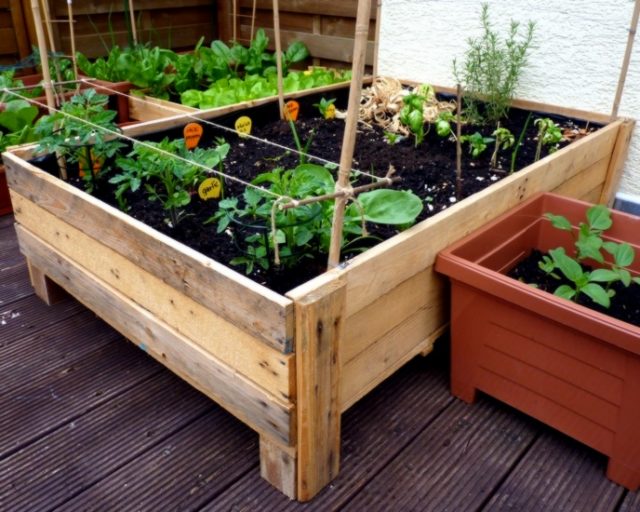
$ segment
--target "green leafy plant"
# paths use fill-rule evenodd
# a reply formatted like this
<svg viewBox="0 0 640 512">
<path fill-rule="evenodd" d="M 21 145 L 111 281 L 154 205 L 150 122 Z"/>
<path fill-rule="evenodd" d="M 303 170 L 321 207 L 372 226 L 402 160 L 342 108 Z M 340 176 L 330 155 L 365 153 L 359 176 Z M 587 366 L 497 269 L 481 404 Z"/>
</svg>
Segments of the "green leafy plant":
<svg viewBox="0 0 640 512">
<path fill-rule="evenodd" d="M 569 232 L 574 239 L 575 257 L 570 257 L 562 247 L 550 250 L 548 255 L 544 255 L 538 266 L 546 273 L 556 279 L 566 278 L 571 284 L 561 284 L 553 293 L 569 300 L 576 300 L 580 294 L 586 295 L 594 302 L 606 308 L 610 307 L 611 298 L 615 296 L 615 291 L 611 288 L 612 284 L 618 282 L 627 287 L 634 283 L 640 285 L 640 277 L 633 277 L 628 268 L 635 260 L 635 252 L 629 244 L 603 240 L 602 234 L 612 226 L 611 212 L 605 205 L 596 205 L 589 208 L 586 213 L 586 222 L 581 222 L 576 231 L 566 217 L 549 213 L 545 215 L 555 228 Z M 594 260 L 605 268 L 598 268 L 594 270 L 586 270 L 580 263 L 585 260 Z M 604 257 L 603 251 L 611 256 L 608 260 Z"/>
<path fill-rule="evenodd" d="M 198 186 L 208 175 L 203 167 L 212 168 L 219 166 L 229 152 L 229 145 L 225 143 L 209 149 L 200 148 L 190 151 L 185 147 L 184 139 L 170 140 L 166 138 L 157 143 L 135 144 L 132 151 L 125 157 L 118 157 L 116 163 L 121 172 L 109 180 L 112 184 L 117 185 L 116 196 L 121 209 L 126 209 L 126 192 L 136 192 L 143 185 L 149 201 L 160 201 L 168 216 L 165 220 L 170 227 L 176 227 L 185 216 L 185 207 L 191 202 L 191 198 Z M 193 161 L 196 165 L 190 165 L 183 160 Z M 170 155 L 175 155 L 181 158 L 174 158 Z"/>
<path fill-rule="evenodd" d="M 475 132 L 474 134 L 461 136 L 460 139 L 461 143 L 469 143 L 469 150 L 473 158 L 478 158 L 487 148 L 490 143 L 494 142 L 494 138 L 488 137 L 483 136 L 480 132 Z"/>
<path fill-rule="evenodd" d="M 15 70 L 7 70 L 0 73 L 0 90 L 7 89 L 20 89 L 16 91 L 19 95 L 29 98 L 34 98 L 43 95 L 43 89 L 41 86 L 22 89 L 25 85 L 22 80 L 15 78 Z M 16 97 L 3 92 L 0 96 L 0 102 L 12 101 Z"/>
<path fill-rule="evenodd" d="M 498 151 L 501 149 L 506 150 L 512 147 L 515 143 L 515 137 L 509 129 L 501 127 L 497 127 L 492 134 L 495 139 L 495 145 L 490 164 L 493 168 L 497 166 Z"/>
<path fill-rule="evenodd" d="M 37 140 L 37 136 L 35 132 L 35 121 L 38 115 L 38 108 L 30 105 L 27 101 L 21 100 L 14 100 L 6 103 L 4 111 L 0 112 L 0 152 L 5 151 L 8 146 L 21 144 Z"/>
<path fill-rule="evenodd" d="M 296 147 L 298 152 L 299 160 L 299 164 L 303 164 L 307 163 L 308 158 L 308 154 L 309 148 L 312 142 L 315 135 L 315 131 L 311 131 L 306 141 L 303 145 L 297 130 L 295 122 L 293 120 L 289 119 L 288 123 L 291 130 Z"/>
<path fill-rule="evenodd" d="M 303 199 L 313 196 L 332 193 L 335 189 L 335 182 L 332 174 L 327 168 L 313 164 L 304 164 L 292 169 L 277 168 L 270 172 L 261 174 L 254 179 L 253 185 L 266 185 L 271 194 L 252 188 L 247 188 L 241 198 L 230 198 L 220 202 L 218 211 L 208 221 L 217 223 L 218 232 L 226 231 L 232 223 L 254 228 L 254 232 L 244 238 L 245 253 L 231 262 L 235 265 L 244 265 L 247 273 L 251 273 L 257 265 L 265 269 L 270 268 L 274 242 L 278 244 L 283 266 L 291 267 L 303 259 L 329 252 L 333 211 L 333 201 L 317 202 L 290 209 L 275 209 L 276 234 L 270 233 L 271 217 L 276 197 L 285 196 L 294 199 Z M 343 233 L 343 245 L 351 243 L 363 237 L 363 221 L 403 226 L 411 224 L 423 208 L 421 200 L 411 192 L 386 189 L 379 189 L 361 194 L 357 197 L 357 204 L 352 204 L 346 209 Z"/>
<path fill-rule="evenodd" d="M 455 117 L 453 113 L 446 111 L 442 111 L 437 117 L 435 121 L 436 133 L 441 137 L 445 138 L 451 136 L 455 137 L 455 135 L 452 128 L 451 123 L 455 121 Z"/>
<path fill-rule="evenodd" d="M 527 64 L 528 54 L 534 40 L 535 24 L 530 21 L 527 25 L 525 33 L 520 35 L 520 23 L 512 19 L 508 35 L 502 40 L 489 19 L 489 3 L 483 3 L 481 14 L 482 33 L 480 37 L 469 39 L 464 62 L 460 67 L 454 58 L 453 65 L 453 73 L 457 82 L 463 85 L 465 92 L 465 99 L 467 114 L 472 120 L 478 122 L 483 120 L 495 125 L 506 116 L 523 72 Z"/>
<path fill-rule="evenodd" d="M 389 131 L 384 131 L 384 138 L 386 142 L 390 145 L 394 145 L 397 144 L 402 141 L 405 137 L 397 133 L 396 133 Z"/>
<path fill-rule="evenodd" d="M 418 94 L 407 94 L 403 99 L 404 105 L 400 112 L 400 122 L 407 127 L 414 136 L 415 142 L 415 148 L 423 142 L 425 134 L 424 129 L 424 107 L 425 97 Z"/>
<path fill-rule="evenodd" d="M 523 143 L 524 138 L 529 126 L 532 116 L 531 111 L 527 116 L 525 123 L 521 131 L 517 141 L 513 148 L 511 156 L 510 173 L 511 175 L 515 170 L 517 157 L 519 150 Z"/>
<path fill-rule="evenodd" d="M 95 89 L 88 89 L 74 96 L 60 107 L 60 111 L 43 117 L 39 120 L 34 132 L 40 138 L 37 150 L 54 151 L 68 163 L 78 164 L 87 192 L 92 192 L 97 188 L 101 178 L 109 171 L 109 162 L 125 144 L 113 138 L 113 132 L 120 131 L 114 121 L 118 112 L 107 110 L 108 96 L 96 93 Z"/>
<path fill-rule="evenodd" d="M 535 161 L 538 161 L 541 157 L 542 147 L 544 146 L 548 148 L 549 153 L 553 153 L 558 149 L 559 143 L 562 139 L 562 132 L 559 126 L 550 118 L 540 118 L 535 120 L 534 124 L 538 129 L 538 139 L 535 156 Z"/>
<path fill-rule="evenodd" d="M 317 108 L 321 116 L 326 119 L 328 111 L 331 105 L 334 105 L 336 100 L 335 98 L 327 99 L 323 97 L 318 103 L 312 105 Z"/>
</svg>

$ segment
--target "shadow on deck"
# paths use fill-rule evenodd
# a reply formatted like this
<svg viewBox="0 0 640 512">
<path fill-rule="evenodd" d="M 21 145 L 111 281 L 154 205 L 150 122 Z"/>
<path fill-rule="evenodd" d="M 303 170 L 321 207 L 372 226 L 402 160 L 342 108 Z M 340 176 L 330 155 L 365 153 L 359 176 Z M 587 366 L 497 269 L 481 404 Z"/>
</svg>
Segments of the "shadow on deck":
<svg viewBox="0 0 640 512">
<path fill-rule="evenodd" d="M 485 396 L 471 407 L 451 397 L 448 391 L 446 341 L 441 341 L 435 354 L 414 360 L 343 415 L 341 474 L 316 499 L 305 505 L 289 501 L 259 477 L 258 435 L 158 364 L 71 298 L 49 308 L 32 293 L 24 260 L 19 253 L 11 217 L 0 217 L 0 511 L 76 510 L 126 511 L 130 510 L 275 511 L 317 510 L 454 511 L 496 510 L 539 511 L 640 511 L 640 493 L 631 493 L 605 479 L 606 457 Z"/>
</svg>

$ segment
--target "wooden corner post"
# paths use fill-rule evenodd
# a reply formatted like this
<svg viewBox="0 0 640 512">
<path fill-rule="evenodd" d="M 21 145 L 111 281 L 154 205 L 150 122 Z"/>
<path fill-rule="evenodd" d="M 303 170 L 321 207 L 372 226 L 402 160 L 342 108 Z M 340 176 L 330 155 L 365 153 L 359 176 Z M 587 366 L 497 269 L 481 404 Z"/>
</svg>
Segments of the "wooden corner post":
<svg viewBox="0 0 640 512">
<path fill-rule="evenodd" d="M 343 280 L 334 278 L 314 290 L 300 295 L 295 300 L 296 407 L 297 415 L 297 455 L 296 464 L 297 500 L 308 501 L 337 476 L 339 469 L 340 447 L 340 431 L 339 380 L 340 372 L 339 345 L 343 329 L 346 288 Z"/>
</svg>

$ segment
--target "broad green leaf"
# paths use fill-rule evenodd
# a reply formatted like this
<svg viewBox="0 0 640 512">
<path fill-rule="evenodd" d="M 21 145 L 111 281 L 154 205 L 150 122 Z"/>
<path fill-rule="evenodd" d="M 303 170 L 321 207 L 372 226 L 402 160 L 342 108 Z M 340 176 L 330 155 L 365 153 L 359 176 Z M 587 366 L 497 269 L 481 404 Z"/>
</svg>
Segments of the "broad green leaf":
<svg viewBox="0 0 640 512">
<path fill-rule="evenodd" d="M 631 275 L 629 271 L 623 268 L 619 268 L 614 271 L 618 274 L 620 280 L 624 285 L 626 287 L 630 286 L 632 279 Z"/>
<path fill-rule="evenodd" d="M 550 220 L 552 224 L 555 228 L 571 232 L 572 230 L 572 225 L 570 221 L 565 217 L 560 215 L 556 215 L 549 213 L 545 213 L 545 217 Z"/>
<path fill-rule="evenodd" d="M 596 269 L 590 273 L 589 278 L 590 281 L 601 282 L 613 282 L 619 280 L 620 278 L 619 274 L 615 271 L 608 269 Z"/>
<path fill-rule="evenodd" d="M 287 49 L 285 53 L 285 58 L 288 63 L 296 63 L 301 62 L 309 56 L 309 52 L 306 46 L 302 42 L 296 41 L 291 44 Z"/>
<path fill-rule="evenodd" d="M 570 281 L 577 282 L 584 274 L 583 270 L 580 264 L 568 256 L 566 254 L 563 248 L 559 248 L 548 251 L 556 266 Z"/>
<path fill-rule="evenodd" d="M 633 262 L 635 258 L 635 253 L 633 248 L 629 244 L 625 243 L 622 243 L 617 246 L 616 250 L 613 254 L 615 261 L 616 265 L 622 267 L 626 267 L 630 266 Z"/>
<path fill-rule="evenodd" d="M 333 176 L 325 167 L 314 164 L 302 164 L 295 168 L 291 185 L 292 193 L 300 198 L 313 194 L 317 191 L 320 194 L 328 193 L 333 191 L 335 184 Z"/>
<path fill-rule="evenodd" d="M 387 189 L 380 189 L 363 193 L 358 196 L 358 201 L 361 203 L 365 213 L 365 219 L 371 222 L 383 224 L 399 225 L 412 224 L 423 209 L 423 204 L 420 198 L 414 194 L 408 191 L 402 191 Z"/>
<path fill-rule="evenodd" d="M 592 229 L 603 231 L 608 229 L 611 227 L 612 223 L 610 211 L 606 206 L 602 205 L 594 205 L 587 210 L 586 214 L 588 222 Z"/>
<path fill-rule="evenodd" d="M 576 292 L 574 289 L 567 285 L 561 285 L 554 291 L 554 295 L 564 298 L 571 301 L 576 294 Z"/>
<path fill-rule="evenodd" d="M 595 283 L 590 283 L 580 289 L 580 292 L 588 296 L 591 300 L 609 309 L 610 305 L 610 299 L 609 295 L 605 289 L 601 286 Z"/>
</svg>

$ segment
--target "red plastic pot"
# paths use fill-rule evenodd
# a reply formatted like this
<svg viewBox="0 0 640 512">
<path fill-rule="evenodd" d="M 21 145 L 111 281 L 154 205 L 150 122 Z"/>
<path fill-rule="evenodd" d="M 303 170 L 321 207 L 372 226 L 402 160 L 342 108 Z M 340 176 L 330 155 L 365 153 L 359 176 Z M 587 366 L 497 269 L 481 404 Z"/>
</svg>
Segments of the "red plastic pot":
<svg viewBox="0 0 640 512">
<path fill-rule="evenodd" d="M 451 343 L 452 347 L 451 390 L 454 395 L 471 403 L 479 390 L 501 400 L 609 456 L 607 477 L 633 491 L 640 486 L 640 328 L 563 299 L 503 275 L 533 249 L 545 251 L 563 245 L 568 251 L 573 242 L 566 233 L 553 228 L 543 215 L 548 212 L 567 216 L 575 226 L 584 219 L 589 204 L 551 194 L 541 194 L 522 204 L 440 253 L 435 269 L 451 278 Z M 613 225 L 605 238 L 629 243 L 635 248 L 637 256 L 632 268 L 636 275 L 640 274 L 640 218 L 613 211 Z"/>
</svg>

